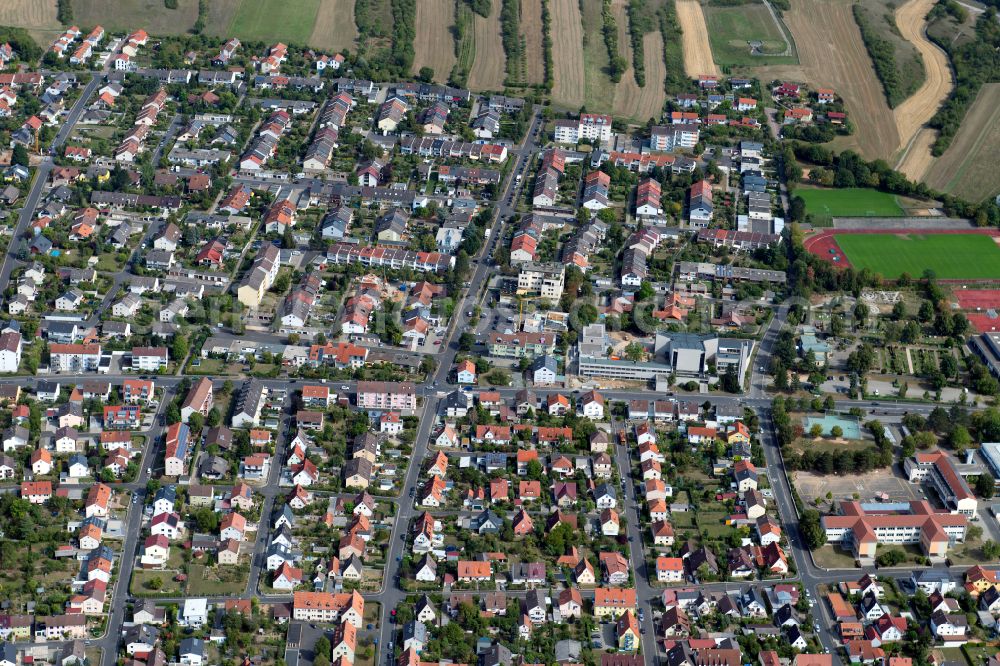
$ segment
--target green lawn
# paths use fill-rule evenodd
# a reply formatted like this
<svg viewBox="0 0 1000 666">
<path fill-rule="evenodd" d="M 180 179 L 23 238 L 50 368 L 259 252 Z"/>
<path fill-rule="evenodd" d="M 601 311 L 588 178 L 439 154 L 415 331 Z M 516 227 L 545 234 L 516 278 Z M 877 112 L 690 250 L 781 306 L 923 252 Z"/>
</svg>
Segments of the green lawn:
<svg viewBox="0 0 1000 666">
<path fill-rule="evenodd" d="M 607 47 L 603 37 L 602 4 L 601 0 L 584 0 L 580 3 L 582 23 L 584 32 L 584 45 L 582 55 L 584 61 L 585 79 L 585 105 L 590 112 L 609 111 L 613 103 L 615 83 L 611 81 L 608 71 L 610 66 Z"/>
<path fill-rule="evenodd" d="M 797 64 L 798 60 L 793 46 L 789 47 L 780 29 L 763 4 L 747 4 L 730 7 L 705 5 L 703 9 L 714 60 L 721 66 L 751 66 L 789 64 Z M 760 42 L 760 52 L 767 55 L 754 55 L 751 51 L 750 42 Z"/>
<path fill-rule="evenodd" d="M 188 581 L 188 593 L 193 594 L 216 595 L 234 595 L 243 593 L 246 589 L 249 575 L 249 566 L 244 564 L 237 567 L 229 568 L 216 566 L 208 567 L 204 564 L 190 564 L 190 571 Z"/>
<path fill-rule="evenodd" d="M 305 44 L 311 36 L 321 0 L 296 0 L 289 2 L 278 0 L 243 0 L 226 34 L 240 37 L 245 40 L 259 40 L 267 42 L 281 41 L 288 43 Z"/>
<path fill-rule="evenodd" d="M 836 236 L 837 243 L 855 268 L 868 268 L 888 278 L 895 278 L 904 273 L 917 277 L 929 269 L 940 279 L 1000 279 L 1000 250 L 992 237 L 978 234 L 844 234 Z"/>
<path fill-rule="evenodd" d="M 805 202 L 807 212 L 818 216 L 853 217 L 895 217 L 903 215 L 903 211 L 893 195 L 875 190 L 863 188 L 846 188 L 838 189 L 800 188 L 794 190 L 794 195 L 802 198 Z"/>
</svg>

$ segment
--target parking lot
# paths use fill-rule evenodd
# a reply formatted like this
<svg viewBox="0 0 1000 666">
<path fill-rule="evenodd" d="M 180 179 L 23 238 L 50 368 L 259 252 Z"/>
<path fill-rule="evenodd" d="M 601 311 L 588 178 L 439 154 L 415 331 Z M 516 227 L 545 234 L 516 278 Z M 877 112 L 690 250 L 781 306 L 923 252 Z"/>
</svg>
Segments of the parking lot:
<svg viewBox="0 0 1000 666">
<path fill-rule="evenodd" d="M 803 502 L 810 505 L 816 498 L 827 502 L 827 493 L 831 494 L 833 500 L 856 499 L 863 501 L 875 501 L 880 500 L 894 502 L 926 499 L 924 489 L 918 484 L 910 484 L 894 467 L 869 472 L 862 476 L 853 475 L 843 476 L 830 475 L 825 476 L 799 471 L 793 473 L 793 482 Z"/>
</svg>

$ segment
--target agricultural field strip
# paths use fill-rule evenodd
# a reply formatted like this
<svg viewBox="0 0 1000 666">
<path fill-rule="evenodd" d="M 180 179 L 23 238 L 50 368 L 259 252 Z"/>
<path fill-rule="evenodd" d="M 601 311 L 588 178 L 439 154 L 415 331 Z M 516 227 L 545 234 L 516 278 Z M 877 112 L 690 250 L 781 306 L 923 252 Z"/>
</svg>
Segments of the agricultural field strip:
<svg viewBox="0 0 1000 666">
<path fill-rule="evenodd" d="M 576 110 L 583 104 L 585 91 L 585 75 L 582 55 L 583 47 L 583 31 L 582 20 L 578 0 L 549 0 L 552 17 L 553 59 L 555 71 L 553 93 L 553 102 Z"/>
<path fill-rule="evenodd" d="M 995 167 L 995 156 L 1000 147 L 1000 84 L 986 84 L 981 89 L 965 118 L 959 131 L 946 152 L 936 160 L 926 177 L 926 182 L 934 188 L 953 193 L 975 201 L 994 195 L 1000 190 L 1000 170 Z"/>
<path fill-rule="evenodd" d="M 676 10 L 677 18 L 682 30 L 682 40 L 684 48 L 684 57 L 685 71 L 688 76 L 695 77 L 703 74 L 716 75 L 721 74 L 713 58 L 708 31 L 701 5 L 697 0 L 676 0 Z"/>
<path fill-rule="evenodd" d="M 785 21 L 793 35 L 802 69 L 802 77 L 815 85 L 833 87 L 844 98 L 849 116 L 867 120 L 856 124 L 856 132 L 838 147 L 855 149 L 868 158 L 885 158 L 895 153 L 899 145 L 898 132 L 891 112 L 886 103 L 882 88 L 874 73 L 872 64 L 851 11 L 851 5 L 837 0 L 792 0 L 792 9 L 785 13 Z"/>
</svg>

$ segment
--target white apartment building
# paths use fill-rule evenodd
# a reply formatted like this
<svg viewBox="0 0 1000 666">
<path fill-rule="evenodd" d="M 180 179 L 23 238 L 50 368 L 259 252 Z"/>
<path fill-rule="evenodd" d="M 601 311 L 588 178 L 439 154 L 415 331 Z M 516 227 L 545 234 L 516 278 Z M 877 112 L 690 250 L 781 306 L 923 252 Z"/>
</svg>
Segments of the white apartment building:
<svg viewBox="0 0 1000 666">
<path fill-rule="evenodd" d="M 526 262 L 520 266 L 517 291 L 518 294 L 537 294 L 541 297 L 553 301 L 558 301 L 562 296 L 564 285 L 564 265 L 555 263 Z"/>
</svg>

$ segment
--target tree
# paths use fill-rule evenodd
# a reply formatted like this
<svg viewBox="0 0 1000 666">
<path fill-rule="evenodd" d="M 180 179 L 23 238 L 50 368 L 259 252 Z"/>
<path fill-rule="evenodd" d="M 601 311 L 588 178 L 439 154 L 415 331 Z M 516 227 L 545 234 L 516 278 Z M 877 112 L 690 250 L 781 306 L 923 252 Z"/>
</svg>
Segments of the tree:
<svg viewBox="0 0 1000 666">
<path fill-rule="evenodd" d="M 914 343 L 919 339 L 921 332 L 920 324 L 913 320 L 908 320 L 903 327 L 900 334 L 900 341 L 906 344 L 910 344 Z"/>
<path fill-rule="evenodd" d="M 870 313 L 869 307 L 863 301 L 858 301 L 854 309 L 853 314 L 858 326 L 861 327 L 865 326 L 866 321 Z"/>
<path fill-rule="evenodd" d="M 793 196 L 790 202 L 790 208 L 789 210 L 790 216 L 793 221 L 800 222 L 805 219 L 806 211 L 806 204 L 804 199 L 800 196 Z"/>
<path fill-rule="evenodd" d="M 191 516 L 194 520 L 197 527 L 200 532 L 215 532 L 218 528 L 218 515 L 210 507 L 201 507 L 191 512 Z"/>
<path fill-rule="evenodd" d="M 174 338 L 172 346 L 172 353 L 173 359 L 179 363 L 183 361 L 187 356 L 189 351 L 189 345 L 186 337 L 178 334 Z"/>
<path fill-rule="evenodd" d="M 639 342 L 631 342 L 626 347 L 624 351 L 626 358 L 634 362 L 641 361 L 645 356 L 645 349 Z"/>
<path fill-rule="evenodd" d="M 288 290 L 291 280 L 290 275 L 286 272 L 281 272 L 275 280 L 273 286 L 273 290 L 277 293 L 281 294 Z"/>
<path fill-rule="evenodd" d="M 425 83 L 429 83 L 433 82 L 435 72 L 433 68 L 425 66 L 421 67 L 418 73 L 418 78 Z"/>
<path fill-rule="evenodd" d="M 940 358 L 939 368 L 942 374 L 947 378 L 952 378 L 957 375 L 959 366 L 955 357 L 948 353 L 943 353 Z"/>
<path fill-rule="evenodd" d="M 879 554 L 876 559 L 879 566 L 886 567 L 891 567 L 899 564 L 905 560 L 906 556 L 902 551 L 895 549 L 890 550 L 886 550 Z"/>
<path fill-rule="evenodd" d="M 165 414 L 165 418 L 168 425 L 172 425 L 181 421 L 180 409 L 175 401 L 168 405 Z"/>
<path fill-rule="evenodd" d="M 13 148 L 11 160 L 12 164 L 22 165 L 26 167 L 29 166 L 29 156 L 26 147 L 22 144 L 18 143 Z"/>
<path fill-rule="evenodd" d="M 894 304 L 892 311 L 892 315 L 894 320 L 898 321 L 906 318 L 907 310 L 905 304 L 901 299 Z"/>
<path fill-rule="evenodd" d="M 832 336 L 837 337 L 843 335 L 845 327 L 843 316 L 834 314 L 830 320 L 830 331 Z"/>
<path fill-rule="evenodd" d="M 329 640 L 326 636 L 322 636 L 314 643 L 314 658 L 313 663 L 316 664 L 316 658 L 321 656 L 326 658 L 328 665 L 329 663 L 329 658 L 332 652 L 332 647 Z"/>
<path fill-rule="evenodd" d="M 217 407 L 213 406 L 208 415 L 206 422 L 209 427 L 215 427 L 220 425 L 222 421 L 222 416 L 221 412 Z"/>
<path fill-rule="evenodd" d="M 839 438 L 843 436 L 843 431 L 842 427 L 838 425 L 834 425 L 831 429 L 831 436 L 835 438 Z"/>
<path fill-rule="evenodd" d="M 721 379 L 721 383 L 722 389 L 730 393 L 738 393 L 741 389 L 738 371 L 734 364 L 730 364 Z"/>
<path fill-rule="evenodd" d="M 495 368 L 485 377 L 490 384 L 500 386 L 509 386 L 511 383 L 511 376 L 509 372 L 499 368 Z"/>
<path fill-rule="evenodd" d="M 993 497 L 995 493 L 995 482 L 991 474 L 980 474 L 977 478 L 975 485 L 976 492 L 980 497 L 988 499 Z"/>
<path fill-rule="evenodd" d="M 800 520 L 800 530 L 807 546 L 812 550 L 817 549 L 826 543 L 826 534 L 821 524 L 819 511 L 809 509 L 802 512 Z"/>
<path fill-rule="evenodd" d="M 972 439 L 971 435 L 966 427 L 961 425 L 956 425 L 949 436 L 949 442 L 956 452 L 964 452 L 972 443 Z"/>
<path fill-rule="evenodd" d="M 818 423 L 814 423 L 811 427 L 809 433 L 812 438 L 819 438 L 822 434 L 822 430 L 823 430 L 822 426 Z"/>
<path fill-rule="evenodd" d="M 784 390 L 788 388 L 788 384 L 787 371 L 780 359 L 774 358 L 772 361 L 772 373 L 774 377 L 774 387 L 779 390 Z"/>
<path fill-rule="evenodd" d="M 473 334 L 466 331 L 461 334 L 458 343 L 458 349 L 461 351 L 470 351 L 475 343 L 475 338 Z"/>
<path fill-rule="evenodd" d="M 597 321 L 599 314 L 596 307 L 590 303 L 585 303 L 577 310 L 577 315 L 581 326 L 586 326 L 592 324 Z"/>
<path fill-rule="evenodd" d="M 995 560 L 1000 558 L 1000 543 L 993 540 L 988 540 L 983 543 L 981 550 L 985 559 L 990 560 Z"/>
<path fill-rule="evenodd" d="M 923 323 L 928 323 L 933 319 L 934 313 L 934 309 L 930 302 L 926 301 L 923 301 L 920 306 L 918 312 L 918 319 Z"/>
<path fill-rule="evenodd" d="M 188 418 L 188 424 L 191 432 L 196 434 L 201 432 L 204 426 L 205 418 L 201 413 L 195 412 Z"/>
<path fill-rule="evenodd" d="M 655 295 L 655 291 L 649 281 L 643 281 L 636 293 L 635 298 L 635 302 L 646 301 L 650 299 Z"/>
<path fill-rule="evenodd" d="M 526 468 L 526 474 L 528 479 L 533 480 L 542 480 L 543 468 L 540 462 L 536 458 L 528 461 Z"/>
</svg>

